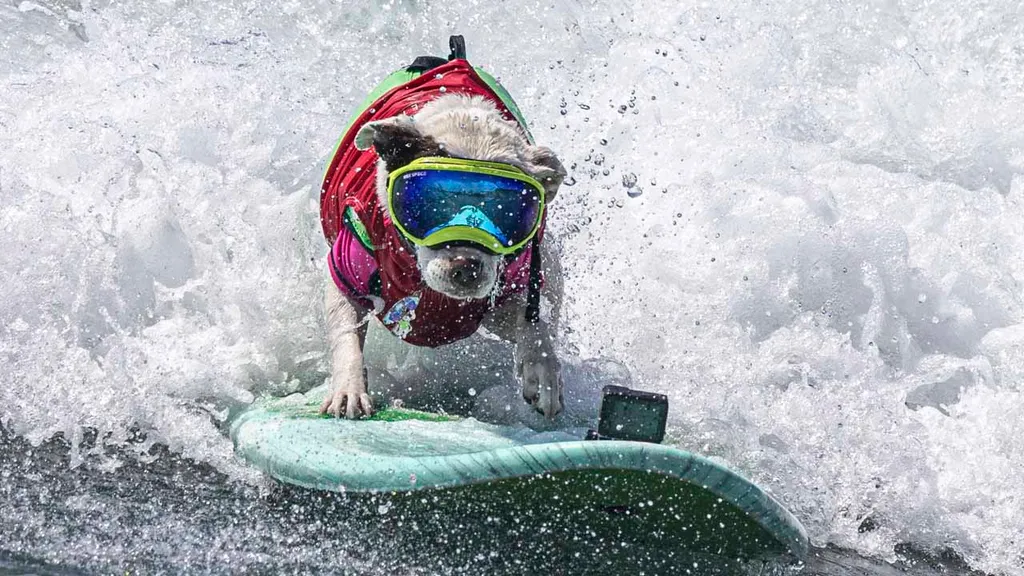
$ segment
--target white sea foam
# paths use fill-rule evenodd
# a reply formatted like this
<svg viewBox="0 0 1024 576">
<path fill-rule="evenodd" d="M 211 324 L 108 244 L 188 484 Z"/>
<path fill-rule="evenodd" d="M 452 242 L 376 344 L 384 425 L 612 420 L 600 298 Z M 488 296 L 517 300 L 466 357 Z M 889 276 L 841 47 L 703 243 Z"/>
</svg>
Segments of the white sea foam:
<svg viewBox="0 0 1024 576">
<path fill-rule="evenodd" d="M 803 3 L 578 2 L 361 4 L 359 8 L 324 1 L 296 3 L 8 3 L 0 8 L 4 58 L 0 65 L 0 323 L 0 421 L 33 440 L 93 426 L 118 443 L 134 425 L 187 456 L 244 475 L 214 421 L 224 407 L 324 368 L 321 293 L 323 254 L 316 204 L 321 170 L 354 105 L 383 76 L 421 53 L 443 53 L 448 33 L 466 34 L 471 59 L 499 76 L 531 119 L 537 140 L 557 150 L 573 174 L 551 214 L 569 277 L 563 353 L 618 358 L 630 366 L 636 385 L 668 393 L 673 401 L 672 442 L 714 455 L 767 487 L 803 520 L 816 544 L 831 542 L 886 559 L 897 542 L 956 548 L 978 570 L 1024 575 L 1018 537 L 1024 522 L 1024 362 L 1022 169 L 1024 165 L 1023 25 L 1011 3 L 845 2 L 816 0 Z M 857 530 L 869 515 L 877 529 Z"/>
</svg>

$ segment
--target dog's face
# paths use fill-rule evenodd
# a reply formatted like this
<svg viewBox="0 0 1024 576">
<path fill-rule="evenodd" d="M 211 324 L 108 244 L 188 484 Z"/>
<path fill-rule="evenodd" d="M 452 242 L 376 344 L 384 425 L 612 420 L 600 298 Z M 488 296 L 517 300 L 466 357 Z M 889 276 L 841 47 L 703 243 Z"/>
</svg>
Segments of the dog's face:
<svg viewBox="0 0 1024 576">
<path fill-rule="evenodd" d="M 501 261 L 501 257 L 468 245 L 430 247 L 416 247 L 417 263 L 424 281 L 431 289 L 458 299 L 474 299 L 485 298 L 495 289 L 498 278 L 498 267 Z"/>
<path fill-rule="evenodd" d="M 388 173 L 418 158 L 430 156 L 443 156 L 504 163 L 516 166 L 539 181 L 545 187 L 546 201 L 551 202 L 567 172 L 550 149 L 530 144 L 516 123 L 505 120 L 491 102 L 483 98 L 460 95 L 445 95 L 429 103 L 414 117 L 402 115 L 362 126 L 355 139 L 356 147 L 363 150 L 373 146 L 380 158 L 377 169 L 377 188 L 380 208 L 386 210 Z M 477 299 L 486 297 L 496 289 L 502 257 L 469 243 L 415 248 L 418 266 L 426 284 L 432 289 L 457 299 Z"/>
</svg>

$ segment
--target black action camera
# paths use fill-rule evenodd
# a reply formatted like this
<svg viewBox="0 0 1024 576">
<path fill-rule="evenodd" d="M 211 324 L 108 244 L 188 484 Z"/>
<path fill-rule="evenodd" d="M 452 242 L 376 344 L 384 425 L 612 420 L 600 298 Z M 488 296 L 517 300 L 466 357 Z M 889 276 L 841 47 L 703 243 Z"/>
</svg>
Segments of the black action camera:
<svg viewBox="0 0 1024 576">
<path fill-rule="evenodd" d="M 622 440 L 660 443 L 664 439 L 668 412 L 668 400 L 665 395 L 635 390 L 619 386 L 610 385 L 603 388 L 597 432 L 593 430 L 588 431 L 587 439 L 602 440 Z"/>
</svg>

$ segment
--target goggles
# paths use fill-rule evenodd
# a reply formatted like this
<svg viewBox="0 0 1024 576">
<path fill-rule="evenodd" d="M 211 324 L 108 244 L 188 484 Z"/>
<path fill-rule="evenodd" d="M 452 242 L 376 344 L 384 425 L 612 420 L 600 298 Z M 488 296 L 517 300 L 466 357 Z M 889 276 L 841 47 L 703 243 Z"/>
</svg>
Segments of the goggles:
<svg viewBox="0 0 1024 576">
<path fill-rule="evenodd" d="M 404 236 L 416 245 L 430 246 L 457 241 L 467 241 L 480 245 L 496 254 L 507 255 L 517 252 L 538 232 L 544 210 L 545 194 L 541 183 L 513 166 L 500 163 L 441 157 L 427 157 L 417 159 L 389 174 L 387 188 L 389 214 L 393 223 Z"/>
</svg>

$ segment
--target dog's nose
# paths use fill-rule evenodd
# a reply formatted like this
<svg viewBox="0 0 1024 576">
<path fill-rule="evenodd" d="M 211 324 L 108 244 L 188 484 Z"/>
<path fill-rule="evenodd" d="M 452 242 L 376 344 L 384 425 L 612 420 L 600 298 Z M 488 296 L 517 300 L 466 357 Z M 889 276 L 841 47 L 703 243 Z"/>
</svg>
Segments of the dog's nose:
<svg viewBox="0 0 1024 576">
<path fill-rule="evenodd" d="M 453 283 L 461 287 L 468 288 L 475 286 L 477 283 L 482 271 L 483 265 L 480 260 L 463 256 L 457 256 L 451 259 L 450 278 Z"/>
</svg>

